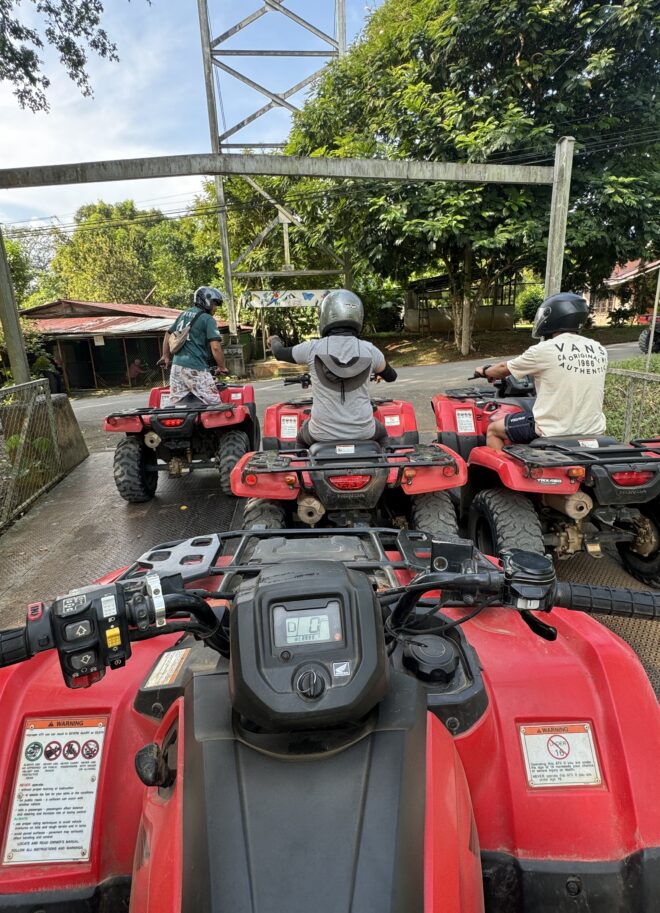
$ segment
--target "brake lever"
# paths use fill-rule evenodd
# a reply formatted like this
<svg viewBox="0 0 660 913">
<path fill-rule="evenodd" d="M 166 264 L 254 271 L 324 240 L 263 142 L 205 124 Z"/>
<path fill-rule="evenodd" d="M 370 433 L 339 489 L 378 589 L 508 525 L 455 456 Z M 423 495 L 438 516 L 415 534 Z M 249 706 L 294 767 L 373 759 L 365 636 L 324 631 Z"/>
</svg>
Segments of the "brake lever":
<svg viewBox="0 0 660 913">
<path fill-rule="evenodd" d="M 553 642 L 557 639 L 557 630 L 554 626 L 549 625 L 534 615 L 528 610 L 524 610 L 518 613 L 534 634 L 548 641 Z"/>
</svg>

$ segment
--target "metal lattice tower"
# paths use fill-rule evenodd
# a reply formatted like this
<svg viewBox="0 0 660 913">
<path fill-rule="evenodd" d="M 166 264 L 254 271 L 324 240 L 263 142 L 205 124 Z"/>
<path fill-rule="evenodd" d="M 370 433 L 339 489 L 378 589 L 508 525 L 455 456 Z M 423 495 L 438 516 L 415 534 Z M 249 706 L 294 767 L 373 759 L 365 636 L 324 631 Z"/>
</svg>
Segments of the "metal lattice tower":
<svg viewBox="0 0 660 913">
<path fill-rule="evenodd" d="M 283 92 L 276 92 L 227 63 L 226 58 L 288 58 L 319 57 L 325 62 L 346 52 L 345 0 L 323 0 L 334 4 L 335 18 L 335 35 L 331 36 L 314 24 L 286 7 L 287 0 L 265 0 L 259 9 L 247 15 L 217 37 L 212 38 L 207 0 L 198 0 L 198 8 L 212 152 L 216 153 L 232 149 L 279 148 L 285 143 L 227 142 L 273 109 L 280 108 L 292 113 L 299 110 L 290 99 L 311 83 L 322 70 L 322 66 Z M 218 222 L 231 334 L 236 334 L 236 309 L 233 292 L 233 278 L 263 278 L 277 276 L 308 276 L 346 273 L 344 261 L 331 247 L 323 248 L 338 264 L 338 269 L 310 270 L 296 270 L 291 263 L 289 243 L 289 226 L 304 227 L 301 218 L 276 200 L 252 177 L 244 177 L 248 184 L 274 206 L 276 216 L 233 261 L 231 255 L 223 177 L 214 176 L 218 207 Z M 290 49 L 283 50 L 226 48 L 226 42 L 269 14 L 283 16 L 324 42 L 319 50 Z M 219 96 L 214 79 L 215 70 L 220 70 L 264 96 L 268 102 L 231 125 L 223 124 L 223 133 L 219 130 L 218 107 Z M 284 269 L 254 273 L 236 271 L 241 262 L 280 225 L 282 229 L 284 261 Z"/>
</svg>

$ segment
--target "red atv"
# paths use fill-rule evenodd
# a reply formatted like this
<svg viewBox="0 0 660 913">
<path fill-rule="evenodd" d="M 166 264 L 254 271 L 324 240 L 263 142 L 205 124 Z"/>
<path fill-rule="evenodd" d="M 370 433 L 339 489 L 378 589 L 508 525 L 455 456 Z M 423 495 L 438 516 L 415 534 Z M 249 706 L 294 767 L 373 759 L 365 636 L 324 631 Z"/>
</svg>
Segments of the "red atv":
<svg viewBox="0 0 660 913">
<path fill-rule="evenodd" d="M 114 458 L 114 478 L 119 493 L 127 502 L 136 503 L 148 501 L 154 497 L 158 482 L 158 472 L 167 471 L 172 479 L 200 468 L 218 468 L 220 475 L 220 485 L 224 494 L 231 495 L 230 473 L 237 462 L 245 453 L 259 446 L 260 433 L 252 385 L 217 383 L 221 403 L 209 407 L 191 393 L 170 406 L 168 386 L 151 390 L 147 408 L 113 413 L 105 418 L 104 429 L 110 432 L 122 432 L 126 435 L 117 445 Z"/>
<path fill-rule="evenodd" d="M 556 583 L 550 558 L 517 550 L 505 553 L 501 569 L 466 541 L 440 542 L 410 530 L 239 530 L 165 545 L 146 553 L 130 569 L 28 609 L 26 627 L 0 633 L 0 666 L 19 664 L 0 672 L 0 828 L 0 911 L 55 913 L 253 913 L 624 913 L 657 911 L 660 894 L 660 794 L 655 760 L 660 756 L 660 707 L 633 650 L 584 612 L 660 619 L 660 594 Z"/>
<path fill-rule="evenodd" d="M 438 441 L 458 452 L 468 463 L 468 483 L 460 491 L 460 513 L 476 546 L 492 555 L 515 546 L 538 552 L 551 550 L 562 559 L 582 550 L 599 558 L 604 546 L 616 546 L 628 572 L 643 582 L 660 588 L 660 439 L 637 441 L 624 445 L 609 436 L 541 437 L 527 445 L 510 444 L 500 453 L 485 445 L 488 422 L 522 410 L 533 410 L 535 391 L 531 378 L 518 381 L 511 376 L 488 387 L 449 390 L 432 398 L 438 432 Z"/>
<path fill-rule="evenodd" d="M 404 524 L 441 536 L 458 534 L 456 513 L 447 490 L 463 484 L 466 478 L 465 462 L 447 448 L 436 444 L 420 445 L 413 408 L 408 402 L 384 398 L 372 400 L 374 416 L 389 431 L 386 443 L 341 440 L 315 443 L 308 449 L 299 447 L 296 441 L 298 430 L 311 412 L 312 399 L 308 398 L 267 407 L 264 418 L 263 451 L 244 455 L 236 465 L 231 477 L 233 494 L 248 498 L 244 514 L 244 528 L 281 528 L 298 524 L 313 526 L 322 523 L 341 527 Z M 285 379 L 284 384 L 300 383 L 305 390 L 312 384 L 309 373 Z"/>
</svg>

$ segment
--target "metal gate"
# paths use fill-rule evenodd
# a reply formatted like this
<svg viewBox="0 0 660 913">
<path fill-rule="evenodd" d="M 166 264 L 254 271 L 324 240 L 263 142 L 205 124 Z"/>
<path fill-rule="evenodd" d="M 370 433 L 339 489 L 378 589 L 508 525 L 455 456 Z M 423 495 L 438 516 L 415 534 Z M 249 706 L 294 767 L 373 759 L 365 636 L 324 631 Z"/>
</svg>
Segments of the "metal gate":
<svg viewBox="0 0 660 913">
<path fill-rule="evenodd" d="M 24 510 L 42 493 L 63 477 L 60 449 L 57 436 L 54 412 L 48 382 L 44 379 L 0 389 L 0 530 Z"/>
</svg>

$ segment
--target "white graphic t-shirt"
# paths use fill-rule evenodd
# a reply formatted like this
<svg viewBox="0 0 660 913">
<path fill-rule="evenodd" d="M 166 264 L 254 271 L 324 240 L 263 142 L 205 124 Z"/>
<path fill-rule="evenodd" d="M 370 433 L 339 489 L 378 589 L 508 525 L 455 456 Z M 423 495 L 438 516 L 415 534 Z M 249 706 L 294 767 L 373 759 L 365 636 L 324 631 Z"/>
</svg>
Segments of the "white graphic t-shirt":
<svg viewBox="0 0 660 913">
<path fill-rule="evenodd" d="M 507 362 L 508 369 L 514 377 L 519 379 L 527 375 L 533 376 L 537 392 L 537 396 L 533 411 L 536 423 L 543 436 L 599 435 L 605 433 L 606 421 L 603 411 L 604 386 L 608 360 L 607 350 L 599 343 L 572 333 L 564 333 L 549 340 L 543 341 L 531 347 L 521 355 Z"/>
</svg>

